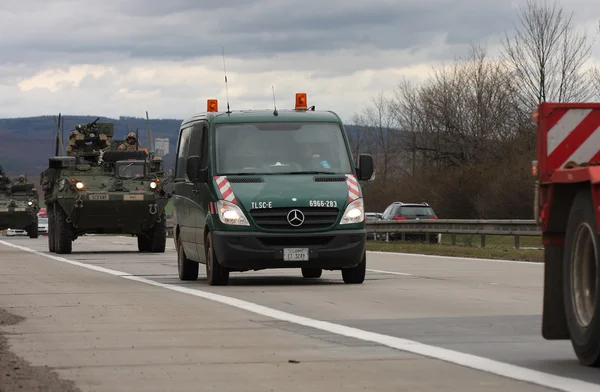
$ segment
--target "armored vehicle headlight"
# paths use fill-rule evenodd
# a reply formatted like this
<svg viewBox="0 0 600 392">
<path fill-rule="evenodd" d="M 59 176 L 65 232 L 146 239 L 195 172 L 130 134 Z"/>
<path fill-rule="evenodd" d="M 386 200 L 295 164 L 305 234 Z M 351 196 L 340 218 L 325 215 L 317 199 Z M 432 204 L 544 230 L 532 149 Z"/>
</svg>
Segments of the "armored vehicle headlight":
<svg viewBox="0 0 600 392">
<path fill-rule="evenodd" d="M 29 206 L 33 205 L 33 202 L 29 201 L 28 204 Z"/>
<path fill-rule="evenodd" d="M 75 185 L 78 190 L 82 190 L 84 188 L 84 184 L 83 183 L 79 181 L 79 183 L 78 181 Z"/>
<path fill-rule="evenodd" d="M 156 189 L 157 185 L 157 183 L 153 181 L 150 183 L 150 187 L 153 189 Z"/>
<path fill-rule="evenodd" d="M 361 198 L 350 203 L 347 207 L 341 220 L 340 224 L 351 224 L 360 223 L 364 221 L 364 206 L 363 199 Z"/>
<path fill-rule="evenodd" d="M 226 224 L 234 225 L 249 226 L 249 223 L 244 214 L 242 210 L 236 205 L 228 201 L 220 200 L 217 204 L 218 213 L 221 221 Z"/>
</svg>

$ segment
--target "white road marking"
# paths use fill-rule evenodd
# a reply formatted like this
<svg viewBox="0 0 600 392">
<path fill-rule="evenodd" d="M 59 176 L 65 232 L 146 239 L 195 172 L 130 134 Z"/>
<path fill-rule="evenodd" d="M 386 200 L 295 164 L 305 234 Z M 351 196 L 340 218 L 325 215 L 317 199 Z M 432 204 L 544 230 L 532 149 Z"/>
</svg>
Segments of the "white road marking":
<svg viewBox="0 0 600 392">
<path fill-rule="evenodd" d="M 545 264 L 542 262 L 518 261 L 512 260 L 493 259 L 479 258 L 461 257 L 451 256 L 447 256 L 433 255 L 413 253 L 389 252 L 381 251 L 367 251 L 367 253 L 379 254 L 383 255 L 396 256 L 407 256 L 429 258 L 437 258 L 458 260 L 475 261 L 484 261 L 489 262 L 508 263 L 517 264 L 534 265 L 542 266 Z"/>
<path fill-rule="evenodd" d="M 372 269 L 366 269 L 367 271 L 372 272 L 378 273 L 395 275 L 408 276 L 412 276 L 412 274 L 408 273 L 397 272 L 391 271 L 380 270 Z"/>
<path fill-rule="evenodd" d="M 554 375 L 490 359 L 391 336 L 380 334 L 329 322 L 309 318 L 274 309 L 250 302 L 206 291 L 157 282 L 123 272 L 78 262 L 61 257 L 41 252 L 0 240 L 0 244 L 54 260 L 135 281 L 187 294 L 225 304 L 257 314 L 279 320 L 293 323 L 348 337 L 380 344 L 392 348 L 436 359 L 509 378 L 567 392 L 598 392 L 598 385 L 575 379 Z"/>
</svg>

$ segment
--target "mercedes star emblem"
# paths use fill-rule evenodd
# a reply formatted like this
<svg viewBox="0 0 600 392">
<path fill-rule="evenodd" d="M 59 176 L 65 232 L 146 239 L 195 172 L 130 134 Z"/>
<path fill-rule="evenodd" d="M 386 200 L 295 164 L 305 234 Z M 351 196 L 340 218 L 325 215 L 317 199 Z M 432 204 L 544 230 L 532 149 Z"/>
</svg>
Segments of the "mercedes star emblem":
<svg viewBox="0 0 600 392">
<path fill-rule="evenodd" d="M 295 226 L 293 227 L 298 227 L 304 223 L 304 219 L 305 219 L 304 215 L 300 210 L 294 209 L 287 214 L 287 219 L 290 225 Z"/>
</svg>

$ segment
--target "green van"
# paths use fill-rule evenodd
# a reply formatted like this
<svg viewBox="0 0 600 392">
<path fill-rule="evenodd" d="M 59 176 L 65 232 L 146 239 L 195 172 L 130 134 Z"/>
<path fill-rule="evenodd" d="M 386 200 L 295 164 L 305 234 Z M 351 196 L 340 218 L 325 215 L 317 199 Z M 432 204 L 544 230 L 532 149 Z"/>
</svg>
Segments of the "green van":
<svg viewBox="0 0 600 392">
<path fill-rule="evenodd" d="M 366 270 L 366 235 L 364 204 L 359 181 L 370 181 L 374 171 L 373 158 L 367 154 L 360 154 L 359 166 L 355 167 L 348 139 L 340 117 L 330 111 L 317 111 L 306 106 L 306 93 L 297 93 L 295 110 L 218 112 L 218 101 L 208 99 L 207 110 L 183 121 L 179 132 L 175 171 L 173 175 L 173 201 L 174 239 L 177 252 L 179 279 L 184 280 L 197 280 L 200 262 L 205 265 L 209 285 L 227 285 L 230 272 L 279 268 L 300 268 L 305 278 L 319 278 L 323 270 L 341 270 L 344 283 L 363 283 Z"/>
</svg>

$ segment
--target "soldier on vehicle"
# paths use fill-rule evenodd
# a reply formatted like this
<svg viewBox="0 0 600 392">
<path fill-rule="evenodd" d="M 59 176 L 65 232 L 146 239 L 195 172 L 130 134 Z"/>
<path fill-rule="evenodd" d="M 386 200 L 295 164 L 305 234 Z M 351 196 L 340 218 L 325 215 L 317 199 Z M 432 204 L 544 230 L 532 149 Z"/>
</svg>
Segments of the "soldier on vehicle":
<svg viewBox="0 0 600 392">
<path fill-rule="evenodd" d="M 67 147 L 67 154 L 70 156 L 76 156 L 76 155 L 78 148 L 76 141 L 77 137 L 79 134 L 79 132 L 75 130 L 72 130 L 69 135 L 69 139 Z"/>
<path fill-rule="evenodd" d="M 27 182 L 27 181 L 24 175 L 20 175 L 18 178 L 18 179 L 16 183 L 19 184 L 26 184 Z"/>
<path fill-rule="evenodd" d="M 121 151 L 126 150 L 131 151 L 142 150 L 142 149 L 138 144 L 137 136 L 136 136 L 135 132 L 129 132 L 126 138 L 126 142 L 121 144 L 117 149 Z"/>
</svg>

